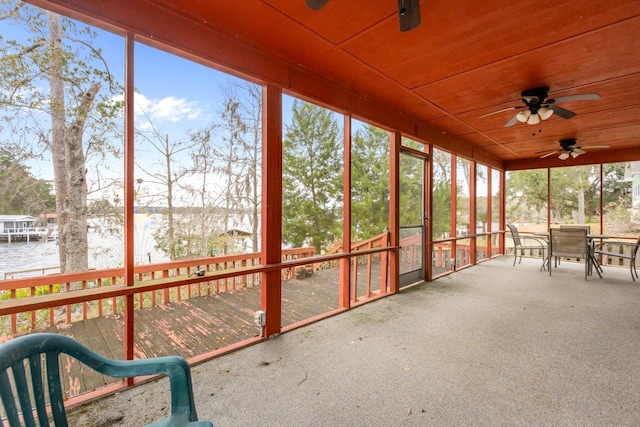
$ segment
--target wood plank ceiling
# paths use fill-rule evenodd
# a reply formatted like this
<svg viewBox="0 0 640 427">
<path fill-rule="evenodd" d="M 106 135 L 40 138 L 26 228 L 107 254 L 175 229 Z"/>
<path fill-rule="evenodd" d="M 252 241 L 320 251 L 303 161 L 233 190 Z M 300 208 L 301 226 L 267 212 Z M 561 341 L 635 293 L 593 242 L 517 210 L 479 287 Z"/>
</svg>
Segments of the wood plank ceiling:
<svg viewBox="0 0 640 427">
<path fill-rule="evenodd" d="M 471 1 L 421 0 L 421 26 L 408 32 L 399 32 L 396 0 L 331 0 L 319 11 L 309 10 L 303 0 L 245 0 L 223 1 L 199 0 L 135 1 L 141 17 L 145 7 L 163 7 L 250 47 L 263 55 L 338 84 L 391 110 L 399 112 L 422 125 L 455 139 L 460 145 L 494 158 L 507 169 L 594 163 L 602 161 L 640 160 L 640 0 L 594 0 L 543 2 L 500 0 Z M 519 95 L 523 90 L 548 85 L 551 97 L 598 92 L 600 100 L 564 102 L 561 106 L 577 113 L 572 119 L 564 119 L 555 115 L 538 125 L 516 124 L 511 127 L 503 127 L 517 111 L 509 111 L 481 118 L 485 114 L 501 109 L 523 105 Z M 541 151 L 559 149 L 559 139 L 578 138 L 578 145 L 609 145 L 610 149 L 594 149 L 579 157 L 561 160 L 555 155 L 540 160 Z M 86 1 L 82 7 L 110 14 L 102 1 Z M 112 0 L 110 8 L 125 8 Z M 117 24 L 115 13 L 109 22 Z"/>
</svg>

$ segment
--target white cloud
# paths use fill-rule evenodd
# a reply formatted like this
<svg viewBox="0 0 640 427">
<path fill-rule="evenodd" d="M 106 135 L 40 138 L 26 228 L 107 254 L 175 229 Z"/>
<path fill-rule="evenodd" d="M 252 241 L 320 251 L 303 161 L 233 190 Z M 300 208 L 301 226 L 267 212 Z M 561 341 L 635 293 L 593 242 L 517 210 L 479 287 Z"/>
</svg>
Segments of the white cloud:
<svg viewBox="0 0 640 427">
<path fill-rule="evenodd" d="M 167 122 L 175 123 L 186 120 L 195 120 L 201 117 L 203 112 L 199 105 L 198 101 L 189 101 L 184 98 L 178 98 L 171 96 L 158 99 L 149 99 L 143 94 L 135 93 L 134 98 L 134 111 L 136 127 L 141 130 L 149 130 L 153 127 L 160 128 Z M 114 101 L 123 101 L 123 95 L 114 96 Z"/>
<path fill-rule="evenodd" d="M 134 111 L 137 119 L 147 121 L 151 121 L 156 127 L 163 122 L 178 122 L 184 120 L 195 120 L 201 115 L 202 111 L 198 106 L 198 101 L 189 101 L 184 98 L 178 98 L 171 96 L 158 99 L 150 99 L 142 94 L 136 93 L 134 101 L 135 105 Z"/>
</svg>

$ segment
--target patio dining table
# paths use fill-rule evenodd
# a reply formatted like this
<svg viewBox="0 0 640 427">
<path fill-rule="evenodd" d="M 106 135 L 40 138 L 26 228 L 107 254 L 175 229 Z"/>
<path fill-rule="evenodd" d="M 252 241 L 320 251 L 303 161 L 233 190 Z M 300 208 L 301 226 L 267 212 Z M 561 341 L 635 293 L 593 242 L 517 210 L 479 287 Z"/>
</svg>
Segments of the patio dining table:
<svg viewBox="0 0 640 427">
<path fill-rule="evenodd" d="M 604 272 L 600 266 L 598 261 L 595 256 L 594 251 L 595 240 L 605 240 L 610 238 L 610 236 L 603 234 L 593 234 L 589 233 L 587 236 L 587 241 L 589 249 L 589 273 L 591 276 L 593 267 L 595 267 L 596 271 L 601 279 L 602 277 L 601 272 Z M 533 236 L 545 238 L 548 240 L 550 236 L 550 232 L 534 232 Z M 548 267 L 550 268 L 550 251 L 548 251 L 547 262 Z"/>
</svg>

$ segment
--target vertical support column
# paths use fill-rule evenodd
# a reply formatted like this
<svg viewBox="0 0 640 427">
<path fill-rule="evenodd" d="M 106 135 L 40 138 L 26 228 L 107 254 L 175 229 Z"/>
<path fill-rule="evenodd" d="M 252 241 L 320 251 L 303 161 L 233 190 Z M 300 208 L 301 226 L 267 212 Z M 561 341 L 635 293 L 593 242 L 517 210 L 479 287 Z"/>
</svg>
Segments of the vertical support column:
<svg viewBox="0 0 640 427">
<path fill-rule="evenodd" d="M 455 238 L 458 237 L 457 234 L 457 156 L 454 154 L 451 155 L 451 201 L 450 222 L 451 236 Z M 457 240 L 452 240 L 450 248 L 450 261 L 452 262 L 450 269 L 455 271 L 457 263 L 457 252 L 456 248 L 457 244 Z"/>
<path fill-rule="evenodd" d="M 470 169 L 469 173 L 470 179 L 469 185 L 470 189 L 469 194 L 469 226 L 470 234 L 474 235 L 477 233 L 476 226 L 477 222 L 476 219 L 476 215 L 477 175 L 477 164 L 475 160 L 470 162 Z M 477 261 L 476 248 L 477 238 L 475 237 L 469 239 L 469 265 L 475 265 Z"/>
<path fill-rule="evenodd" d="M 264 265 L 280 263 L 282 259 L 282 252 L 281 248 L 282 236 L 281 228 L 282 224 L 282 91 L 275 86 L 267 85 L 263 87 L 262 107 L 263 111 L 262 142 L 262 192 L 261 221 L 261 263 Z M 266 324 L 264 328 L 263 335 L 268 337 L 280 333 L 281 329 L 281 274 L 280 270 L 261 273 L 262 290 L 261 297 L 261 308 L 266 312 Z"/>
<path fill-rule="evenodd" d="M 125 51 L 125 106 L 124 129 L 125 133 L 124 144 L 124 229 L 125 236 L 124 243 L 124 281 L 127 286 L 134 286 L 134 205 L 135 201 L 134 186 L 135 179 L 134 174 L 134 36 L 129 32 L 125 39 L 126 44 Z M 134 356 L 134 296 L 128 294 L 125 298 L 124 321 L 124 359 L 133 360 Z M 133 378 L 126 380 L 132 385 Z"/>
<path fill-rule="evenodd" d="M 390 173 L 389 204 L 389 227 L 390 233 L 389 244 L 392 246 L 399 246 L 399 228 L 400 224 L 399 219 L 400 188 L 399 183 L 399 168 L 401 140 L 401 135 L 399 131 L 390 132 L 390 165 L 389 169 Z M 399 252 L 395 250 L 389 253 L 390 289 L 391 294 L 399 292 Z"/>
<path fill-rule="evenodd" d="M 351 114 L 344 114 L 343 137 L 344 144 L 343 163 L 343 231 L 342 242 L 343 252 L 347 253 L 351 253 L 351 153 L 352 143 Z M 343 258 L 340 262 L 339 302 L 339 308 L 350 308 L 350 272 L 351 258 Z"/>
<path fill-rule="evenodd" d="M 551 222 L 551 207 L 552 209 L 551 202 L 551 168 L 547 168 L 547 231 L 549 230 Z"/>
<path fill-rule="evenodd" d="M 599 170 L 600 175 L 599 180 L 600 184 L 599 193 L 599 227 L 598 234 L 604 234 L 604 222 L 603 218 L 604 214 L 604 202 L 603 185 L 605 176 L 604 175 L 604 164 L 601 163 Z"/>
<path fill-rule="evenodd" d="M 493 168 L 489 167 L 487 169 L 487 217 L 486 224 L 487 242 L 486 248 L 487 254 L 487 258 L 490 259 L 492 258 L 492 234 L 489 234 L 494 231 L 492 227 L 493 203 L 492 184 L 493 186 Z"/>
<path fill-rule="evenodd" d="M 424 250 L 425 256 L 424 264 L 425 270 L 425 280 L 431 281 L 433 277 L 433 236 L 432 234 L 433 226 L 433 146 L 434 145 L 430 144 L 425 146 L 428 150 L 429 154 L 425 161 L 424 182 L 424 191 L 423 196 L 425 205 L 424 208 L 426 218 L 425 223 L 425 236 L 424 241 L 425 246 Z M 441 249 L 438 249 L 438 256 L 437 265 L 441 265 Z"/>
<path fill-rule="evenodd" d="M 500 171 L 499 194 L 499 224 L 500 230 L 504 230 L 506 226 L 505 222 L 506 220 L 505 205 L 506 207 L 506 179 L 505 170 Z M 499 240 L 499 253 L 504 255 L 506 246 L 505 243 L 505 233 L 501 233 Z"/>
</svg>

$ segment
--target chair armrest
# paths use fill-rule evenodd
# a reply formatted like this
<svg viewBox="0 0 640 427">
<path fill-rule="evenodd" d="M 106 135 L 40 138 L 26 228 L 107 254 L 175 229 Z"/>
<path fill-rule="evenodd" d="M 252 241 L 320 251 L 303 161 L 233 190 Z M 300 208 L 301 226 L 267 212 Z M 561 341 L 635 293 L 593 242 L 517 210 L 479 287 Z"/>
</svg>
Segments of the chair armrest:
<svg viewBox="0 0 640 427">
<path fill-rule="evenodd" d="M 171 414 L 186 413 L 190 421 L 196 421 L 197 417 L 193 395 L 189 363 L 184 358 L 177 356 L 165 356 L 148 359 L 132 360 L 117 360 L 108 358 L 98 354 L 78 342 L 63 335 L 44 333 L 37 335 L 38 339 L 36 346 L 41 353 L 58 351 L 74 358 L 93 369 L 105 375 L 117 378 L 157 375 L 165 375 L 169 377 L 171 396 Z"/>
<path fill-rule="evenodd" d="M 520 239 L 524 242 L 528 240 L 533 241 L 540 245 L 542 247 L 540 248 L 545 248 L 547 245 L 547 241 L 544 239 L 532 236 L 528 236 L 520 235 Z"/>
</svg>

